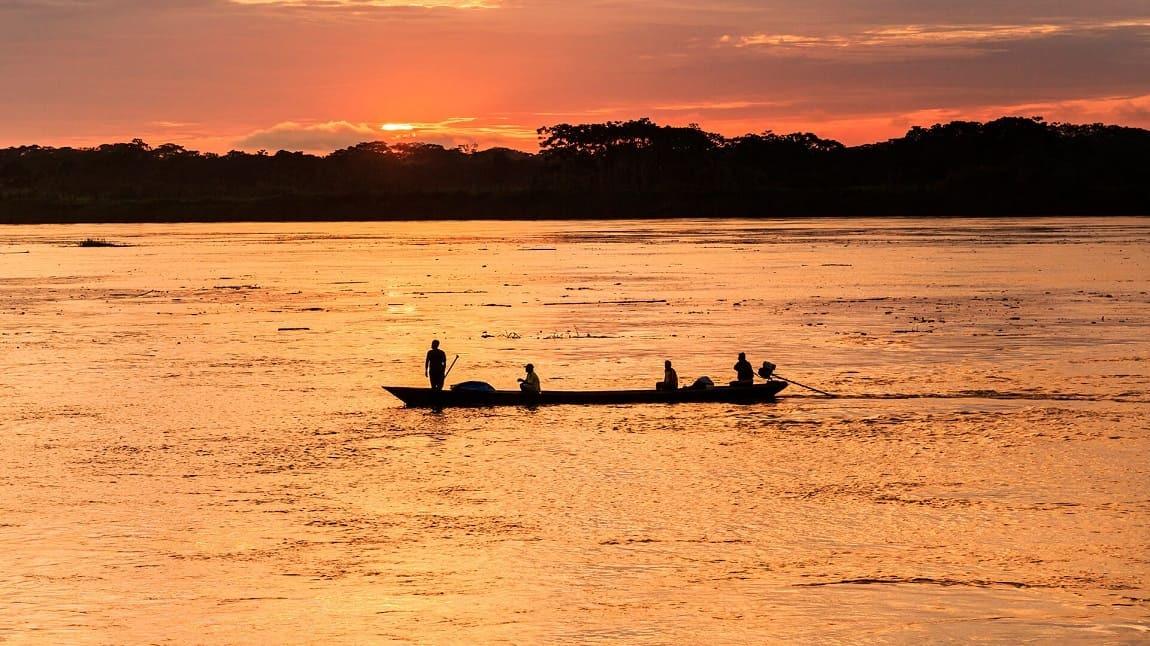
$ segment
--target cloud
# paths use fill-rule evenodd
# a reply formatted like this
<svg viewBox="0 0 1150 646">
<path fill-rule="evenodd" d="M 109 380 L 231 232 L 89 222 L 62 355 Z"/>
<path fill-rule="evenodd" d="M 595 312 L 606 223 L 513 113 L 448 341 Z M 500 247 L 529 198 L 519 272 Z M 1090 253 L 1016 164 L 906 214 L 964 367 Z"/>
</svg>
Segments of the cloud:
<svg viewBox="0 0 1150 646">
<path fill-rule="evenodd" d="M 1052 121 L 1076 123 L 1124 123 L 1137 122 L 1146 123 L 1150 118 L 1150 94 L 1135 96 L 1108 96 L 1085 99 L 1077 99 L 1026 103 L 1013 105 L 986 107 L 976 111 L 972 116 L 941 115 L 953 118 L 974 118 L 984 120 L 1004 115 L 1023 116 L 1043 115 Z"/>
<path fill-rule="evenodd" d="M 848 51 L 851 55 L 871 53 L 892 52 L 900 56 L 916 53 L 923 56 L 947 56 L 963 50 L 975 50 L 999 43 L 1124 30 L 1150 30 L 1150 19 L 1125 19 L 1108 21 L 1086 21 L 1065 23 L 937 25 L 922 24 L 892 25 L 851 32 L 822 34 L 770 33 L 763 32 L 741 35 L 723 34 L 718 40 L 718 46 L 742 49 L 756 49 L 785 55 L 835 56 Z"/>
<path fill-rule="evenodd" d="M 1121 98 L 1150 94 L 1150 4 L 1144 0 L 392 0 L 0 0 L 0 144 L 86 142 L 142 137 L 224 153 L 231 147 L 328 151 L 370 139 L 535 148 L 538 125 L 643 117 L 681 125 L 692 122 L 728 134 L 800 128 L 856 141 L 886 137 L 905 118 L 927 121 L 936 109 L 963 118 L 1011 106 L 1052 106 L 1034 111 L 1056 120 L 1086 119 L 1150 126 L 1145 103 Z M 411 129 L 380 130 L 388 123 L 411 125 Z M 476 117 L 468 121 L 445 119 L 460 114 Z"/>
<path fill-rule="evenodd" d="M 378 126 L 344 121 L 334 121 L 319 123 L 304 123 L 289 121 L 277 124 L 269 128 L 252 132 L 237 142 L 238 147 L 249 150 L 258 149 L 318 152 L 328 152 L 366 141 L 374 141 L 382 138 Z"/>
<path fill-rule="evenodd" d="M 808 108 L 796 108 L 747 118 L 725 119 L 721 117 L 710 119 L 702 124 L 705 129 L 720 132 L 729 136 L 754 131 L 770 129 L 776 132 L 812 131 L 823 137 L 835 139 L 852 146 L 901 136 L 913 126 L 926 126 L 958 120 L 990 121 L 1004 116 L 1041 116 L 1052 122 L 1075 123 L 1100 123 L 1150 126 L 1150 94 L 1129 96 L 1110 96 L 1085 99 L 1056 100 L 1015 103 L 993 103 L 960 107 L 929 107 L 899 110 L 867 110 L 826 112 Z M 747 127 L 757 122 L 761 127 Z"/>
<path fill-rule="evenodd" d="M 704 112 L 727 111 L 740 111 L 768 107 L 778 107 L 791 105 L 791 102 L 783 101 L 765 101 L 732 100 L 728 101 L 706 101 L 690 103 L 663 104 L 651 106 L 651 110 L 662 112 Z"/>
<path fill-rule="evenodd" d="M 464 145 L 475 145 L 481 148 L 504 146 L 522 149 L 534 149 L 537 142 L 535 128 L 506 123 L 477 123 L 476 119 L 468 117 L 456 117 L 434 122 L 390 122 L 375 124 L 334 121 L 317 123 L 283 122 L 251 133 L 236 141 L 237 148 L 248 150 L 259 149 L 301 151 L 324 154 L 367 141 L 385 141 L 392 144 L 411 142 L 438 144 L 449 148 Z"/>
</svg>

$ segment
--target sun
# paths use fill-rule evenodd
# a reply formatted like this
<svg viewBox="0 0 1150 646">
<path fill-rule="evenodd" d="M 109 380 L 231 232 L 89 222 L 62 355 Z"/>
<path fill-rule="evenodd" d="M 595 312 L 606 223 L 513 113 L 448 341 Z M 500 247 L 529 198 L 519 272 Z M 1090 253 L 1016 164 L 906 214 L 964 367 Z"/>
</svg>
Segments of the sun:
<svg viewBox="0 0 1150 646">
<path fill-rule="evenodd" d="M 389 132 L 404 131 L 411 131 L 415 129 L 414 125 L 407 123 L 385 123 L 380 126 L 381 130 Z"/>
</svg>

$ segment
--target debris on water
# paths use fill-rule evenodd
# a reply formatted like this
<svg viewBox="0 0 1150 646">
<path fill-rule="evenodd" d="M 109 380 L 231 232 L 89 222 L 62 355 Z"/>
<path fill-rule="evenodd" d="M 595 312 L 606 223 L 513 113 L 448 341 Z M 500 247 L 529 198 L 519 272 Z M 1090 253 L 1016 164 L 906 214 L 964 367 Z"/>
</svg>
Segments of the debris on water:
<svg viewBox="0 0 1150 646">
<path fill-rule="evenodd" d="M 100 238 L 87 238 L 75 244 L 76 246 L 89 248 L 96 247 L 126 247 L 128 245 L 107 240 Z"/>
<path fill-rule="evenodd" d="M 520 334 L 513 331 L 505 332 L 498 334 L 492 334 L 487 331 L 483 331 L 481 334 L 481 338 L 493 338 L 498 337 L 508 339 L 518 339 L 522 338 Z"/>
<path fill-rule="evenodd" d="M 601 339 L 616 338 L 608 335 L 594 334 L 589 332 L 585 333 L 580 333 L 577 329 L 573 331 L 568 330 L 563 333 L 555 332 L 541 338 L 545 340 L 572 339 Z"/>
<path fill-rule="evenodd" d="M 481 305 L 484 307 L 499 307 L 508 308 L 512 307 L 512 305 L 506 304 L 486 303 Z"/>
<path fill-rule="evenodd" d="M 281 332 L 288 331 L 310 331 L 310 328 L 306 327 L 282 327 L 277 330 Z"/>
<path fill-rule="evenodd" d="M 619 305 L 642 304 L 648 304 L 667 303 L 667 299 L 650 299 L 648 300 L 628 300 L 606 301 L 565 302 L 553 302 L 543 303 L 544 306 L 567 305 Z"/>
</svg>

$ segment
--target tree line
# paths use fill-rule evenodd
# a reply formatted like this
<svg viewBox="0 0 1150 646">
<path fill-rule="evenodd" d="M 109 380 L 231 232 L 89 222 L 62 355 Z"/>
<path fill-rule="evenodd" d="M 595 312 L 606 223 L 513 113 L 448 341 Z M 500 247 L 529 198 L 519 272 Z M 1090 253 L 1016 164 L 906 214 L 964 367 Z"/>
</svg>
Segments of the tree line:
<svg viewBox="0 0 1150 646">
<path fill-rule="evenodd" d="M 1073 215 L 1150 213 L 1150 131 L 1114 125 L 1049 123 L 1040 118 L 1007 117 L 988 122 L 961 121 L 914 128 L 898 139 L 852 147 L 808 133 L 759 133 L 727 138 L 696 126 L 664 126 L 647 119 L 587 124 L 560 124 L 539 128 L 540 150 L 535 155 L 505 148 L 444 147 L 437 144 L 365 142 L 321 156 L 290 151 L 202 153 L 173 144 L 151 146 L 140 140 L 84 148 L 23 146 L 0 149 L 0 222 L 283 220 L 484 218 L 726 217 L 901 215 Z"/>
</svg>

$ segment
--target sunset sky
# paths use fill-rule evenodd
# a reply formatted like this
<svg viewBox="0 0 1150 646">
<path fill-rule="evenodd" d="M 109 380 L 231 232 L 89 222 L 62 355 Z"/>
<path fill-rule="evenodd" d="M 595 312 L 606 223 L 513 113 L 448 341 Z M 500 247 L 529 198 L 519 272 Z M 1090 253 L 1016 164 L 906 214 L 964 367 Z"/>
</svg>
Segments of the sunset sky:
<svg viewBox="0 0 1150 646">
<path fill-rule="evenodd" d="M 0 145 L 89 145 L 140 137 L 154 144 L 172 142 L 205 151 L 282 149 L 324 152 L 369 140 L 499 145 L 535 151 L 537 126 L 643 117 L 677 125 L 692 123 L 726 135 L 804 130 L 854 144 L 900 136 L 908 127 L 955 119 L 988 119 L 1003 115 L 1043 115 L 1053 121 L 1106 122 L 1150 128 L 1150 0 L 199 0 L 0 0 Z"/>
</svg>

